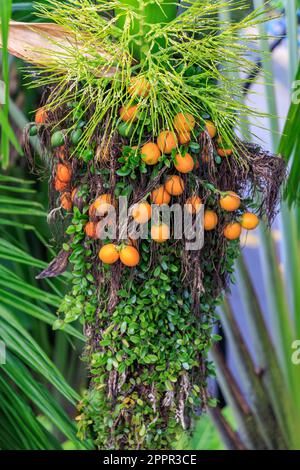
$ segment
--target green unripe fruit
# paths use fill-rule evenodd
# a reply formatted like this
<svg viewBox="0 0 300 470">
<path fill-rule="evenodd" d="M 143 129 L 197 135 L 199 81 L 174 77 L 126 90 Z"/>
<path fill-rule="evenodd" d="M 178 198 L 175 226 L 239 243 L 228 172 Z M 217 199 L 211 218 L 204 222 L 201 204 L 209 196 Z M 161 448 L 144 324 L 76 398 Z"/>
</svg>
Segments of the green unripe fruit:
<svg viewBox="0 0 300 470">
<path fill-rule="evenodd" d="M 122 137 L 131 137 L 132 134 L 134 129 L 132 125 L 125 122 L 124 122 L 120 124 L 117 129 L 119 133 Z"/>
<path fill-rule="evenodd" d="M 33 137 L 37 135 L 38 130 L 36 125 L 34 125 L 30 127 L 29 134 L 32 138 Z"/>
<path fill-rule="evenodd" d="M 72 143 L 75 145 L 77 145 L 79 142 L 81 138 L 82 134 L 82 130 L 81 129 L 77 129 L 73 131 L 72 130 L 71 136 L 70 138 Z"/>
<path fill-rule="evenodd" d="M 64 145 L 64 135 L 62 131 L 57 131 L 53 133 L 51 137 L 51 146 L 54 148 L 59 147 L 63 145 Z"/>
<path fill-rule="evenodd" d="M 83 128 L 86 124 L 86 121 L 82 120 L 78 123 L 77 128 L 79 129 Z"/>
<path fill-rule="evenodd" d="M 92 160 L 93 160 L 94 156 L 94 154 L 93 150 L 89 149 L 88 149 L 84 151 L 82 155 L 82 158 L 86 163 Z"/>
</svg>

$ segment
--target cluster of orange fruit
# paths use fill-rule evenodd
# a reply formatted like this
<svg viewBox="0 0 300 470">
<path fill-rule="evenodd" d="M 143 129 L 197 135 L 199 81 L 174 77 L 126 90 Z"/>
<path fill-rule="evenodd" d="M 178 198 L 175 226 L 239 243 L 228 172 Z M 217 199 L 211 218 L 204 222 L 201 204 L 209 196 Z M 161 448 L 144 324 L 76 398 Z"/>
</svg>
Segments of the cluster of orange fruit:
<svg viewBox="0 0 300 470">
<path fill-rule="evenodd" d="M 252 230 L 256 228 L 259 223 L 259 219 L 254 213 L 246 212 L 241 215 L 240 221 L 233 221 L 226 225 L 224 229 L 224 237 L 230 240 L 235 240 L 239 238 L 241 234 L 242 228 L 248 230 Z M 222 209 L 228 212 L 233 212 L 239 209 L 241 203 L 240 198 L 234 191 L 230 191 L 220 198 L 219 203 Z"/>
<path fill-rule="evenodd" d="M 194 116 L 188 113 L 184 113 L 180 112 L 174 117 L 173 126 L 176 132 L 168 131 L 162 131 L 157 138 L 157 144 L 150 142 L 145 145 L 142 150 L 143 158 L 146 163 L 153 166 L 159 159 L 161 152 L 165 154 L 169 154 L 180 145 L 185 145 L 189 143 L 191 139 L 191 134 L 196 124 Z M 133 98 L 144 98 L 149 94 L 151 87 L 149 81 L 144 77 L 135 77 L 131 79 L 130 84 L 127 90 Z M 138 118 L 139 108 L 138 104 L 123 105 L 120 109 L 119 114 L 122 121 L 130 124 L 136 122 Z M 222 137 L 218 135 L 217 140 L 217 152 L 221 157 L 230 156 L 232 153 L 232 149 L 225 146 Z M 205 126 L 206 130 L 212 139 L 217 136 L 217 129 L 213 122 L 209 120 L 205 120 Z"/>
<path fill-rule="evenodd" d="M 72 210 L 74 195 L 75 195 L 74 190 L 70 191 L 70 185 L 72 177 L 72 170 L 69 164 L 65 163 L 57 163 L 55 171 L 55 179 L 54 184 L 55 190 L 60 193 L 60 201 L 61 207 L 67 211 L 71 211 Z"/>
<path fill-rule="evenodd" d="M 140 256 L 138 250 L 134 246 L 122 244 L 118 246 L 112 243 L 110 243 L 102 246 L 99 252 L 99 257 L 102 262 L 106 264 L 113 264 L 120 259 L 121 263 L 129 267 L 134 267 L 138 264 L 140 260 Z"/>
<path fill-rule="evenodd" d="M 181 145 L 187 145 L 191 139 L 191 134 L 196 124 L 195 119 L 190 113 L 179 113 L 174 116 L 173 125 L 175 131 L 165 130 L 160 133 L 155 142 L 147 142 L 140 149 L 141 158 L 147 166 L 157 164 L 162 154 L 169 155 Z M 90 219 L 85 226 L 86 237 L 97 239 L 102 238 L 105 228 L 101 218 L 107 214 L 112 206 L 116 205 L 115 201 L 111 194 L 106 193 L 99 196 L 89 207 L 89 215 Z M 71 212 L 78 187 L 71 190 L 72 168 L 60 153 L 58 159 L 64 163 L 56 163 L 54 188 L 60 193 L 61 208 Z M 112 264 L 119 260 L 125 265 L 133 267 L 139 263 L 140 255 L 133 243 L 117 245 L 110 243 L 103 246 L 99 252 L 99 257 L 102 262 Z M 175 173 L 167 177 L 164 183 L 154 189 L 150 195 L 150 202 L 157 205 L 169 204 L 172 198 L 183 194 L 185 187 L 184 179 Z M 230 240 L 239 239 L 242 228 L 251 230 L 257 227 L 259 220 L 255 214 L 246 211 L 238 220 L 228 223 L 224 229 L 224 237 Z M 192 171 L 199 164 L 188 152 L 182 153 L 178 152 L 173 158 L 174 167 L 179 173 L 186 174 Z M 138 224 L 146 224 L 151 218 L 152 214 L 151 205 L 144 199 L 132 208 L 131 215 Z M 131 82 L 127 92 L 133 97 L 146 97 L 150 91 L 150 83 L 144 78 L 135 77 Z M 240 208 L 240 198 L 236 193 L 229 191 L 220 196 L 219 202 L 220 208 L 228 212 L 234 212 Z M 232 155 L 232 149 L 227 148 L 223 145 L 221 136 L 218 136 L 216 127 L 212 121 L 206 120 L 205 125 L 206 131 L 212 139 L 216 138 L 217 146 L 217 153 L 222 157 Z M 151 239 L 162 244 L 170 238 L 169 225 L 162 223 L 151 226 Z M 138 105 L 123 106 L 120 111 L 120 117 L 125 122 L 135 122 L 138 117 Z M 209 209 L 204 211 L 204 230 L 209 231 L 214 230 L 218 224 L 218 214 L 213 210 Z M 186 199 L 185 203 L 189 214 L 198 214 L 202 204 L 200 197 L 195 194 Z M 36 124 L 43 124 L 47 116 L 42 107 L 37 113 L 35 118 Z"/>
<path fill-rule="evenodd" d="M 99 257 L 101 261 L 108 264 L 112 264 L 119 260 L 125 265 L 132 267 L 138 265 L 140 257 L 138 250 L 134 247 L 132 241 L 131 245 L 122 244 L 120 247 L 114 244 L 110 243 L 102 247 L 99 252 Z M 110 194 L 102 194 L 90 205 L 89 212 L 90 219 L 85 226 L 85 232 L 88 237 L 93 238 L 101 238 L 101 231 L 104 227 L 101 221 L 95 221 L 95 217 L 104 217 L 115 203 Z M 255 214 L 246 211 L 241 217 L 239 222 L 235 221 L 228 223 L 224 229 L 224 235 L 226 239 L 233 240 L 240 238 L 242 228 L 249 230 L 255 229 L 260 221 Z M 151 219 L 152 211 L 151 206 L 145 199 L 132 207 L 131 215 L 137 224 L 145 224 Z M 229 192 L 220 197 L 219 204 L 224 211 L 233 212 L 239 209 L 241 201 L 238 195 L 233 192 Z M 166 241 L 170 238 L 170 233 L 169 226 L 165 222 L 151 225 L 151 239 L 158 243 L 162 243 Z M 212 210 L 206 210 L 204 213 L 204 229 L 208 231 L 215 229 L 218 223 L 218 216 L 216 212 Z M 186 200 L 187 208 L 190 213 L 195 214 L 199 212 L 202 204 L 200 197 L 195 195 L 190 197 Z M 170 190 L 168 183 L 171 179 L 167 179 L 162 195 L 160 187 L 154 191 L 156 196 L 158 189 L 160 194 L 159 205 L 168 203 L 172 195 L 175 195 L 171 185 L 171 193 L 167 192 Z M 176 195 L 182 187 L 175 178 L 177 191 L 175 191 Z M 153 203 L 157 203 L 156 198 L 151 193 L 151 198 Z M 175 174 L 169 178 L 174 178 Z"/>
</svg>

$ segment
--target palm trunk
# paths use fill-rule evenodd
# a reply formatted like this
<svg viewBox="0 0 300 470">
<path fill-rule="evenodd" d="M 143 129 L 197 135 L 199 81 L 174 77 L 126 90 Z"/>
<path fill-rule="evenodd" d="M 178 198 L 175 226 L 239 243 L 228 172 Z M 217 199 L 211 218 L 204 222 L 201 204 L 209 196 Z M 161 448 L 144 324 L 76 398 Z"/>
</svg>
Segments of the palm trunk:
<svg viewBox="0 0 300 470">
<path fill-rule="evenodd" d="M 157 51 L 159 46 L 163 46 L 164 42 L 164 38 L 158 38 L 155 43 L 148 43 L 146 36 L 150 29 L 150 25 L 157 24 L 163 27 L 163 25 L 171 21 L 176 17 L 177 11 L 177 5 L 167 0 L 157 3 L 149 3 L 143 0 L 121 0 L 121 3 L 125 6 L 130 6 L 133 12 L 139 14 L 138 19 L 133 19 L 129 34 L 135 38 L 131 41 L 132 53 L 137 60 L 141 60 L 148 55 Z M 123 28 L 126 20 L 121 9 L 115 9 L 116 16 L 120 15 L 116 24 L 121 28 Z"/>
</svg>

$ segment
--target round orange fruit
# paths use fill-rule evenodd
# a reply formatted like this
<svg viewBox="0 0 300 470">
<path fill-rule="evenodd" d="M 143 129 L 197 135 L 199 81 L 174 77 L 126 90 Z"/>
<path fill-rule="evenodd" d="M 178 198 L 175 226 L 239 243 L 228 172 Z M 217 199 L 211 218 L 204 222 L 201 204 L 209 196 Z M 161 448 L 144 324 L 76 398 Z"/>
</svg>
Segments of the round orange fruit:
<svg viewBox="0 0 300 470">
<path fill-rule="evenodd" d="M 177 196 L 181 195 L 183 192 L 185 187 L 183 179 L 180 176 L 174 175 L 168 177 L 166 181 L 164 186 L 166 190 L 170 195 Z"/>
<path fill-rule="evenodd" d="M 129 267 L 133 267 L 137 265 L 138 264 L 140 260 L 140 256 L 138 251 L 135 247 L 127 245 L 120 249 L 120 261 L 125 265 Z"/>
<path fill-rule="evenodd" d="M 96 223 L 91 221 L 87 222 L 84 229 L 85 231 L 86 236 L 90 238 L 95 238 L 96 234 Z"/>
<path fill-rule="evenodd" d="M 175 157 L 174 165 L 177 170 L 182 173 L 188 173 L 192 171 L 194 167 L 194 161 L 190 154 L 186 153 L 184 156 L 178 153 Z"/>
<path fill-rule="evenodd" d="M 60 203 L 62 208 L 67 211 L 71 211 L 72 207 L 73 203 L 72 205 L 71 193 L 67 191 L 68 192 L 63 192 L 60 197 Z"/>
<path fill-rule="evenodd" d="M 47 113 L 45 109 L 44 108 L 40 108 L 36 111 L 35 118 L 35 123 L 38 125 L 44 124 L 46 122 L 47 118 Z"/>
<path fill-rule="evenodd" d="M 219 147 L 217 150 L 218 155 L 222 157 L 229 156 L 233 153 L 232 149 L 228 149 Z"/>
<path fill-rule="evenodd" d="M 134 206 L 132 210 L 132 216 L 135 221 L 140 224 L 142 224 L 146 223 L 150 220 L 152 211 L 151 206 L 148 202 L 144 201 L 142 201 Z"/>
<path fill-rule="evenodd" d="M 159 135 L 157 139 L 157 144 L 159 148 L 162 153 L 169 154 L 171 153 L 173 149 L 177 148 L 178 144 L 177 138 L 174 132 L 168 131 L 162 131 Z"/>
<path fill-rule="evenodd" d="M 113 207 L 113 200 L 111 194 L 107 193 L 108 194 L 103 194 L 98 197 L 92 204 L 89 209 L 89 215 L 92 216 L 101 216 L 99 217 L 106 215 Z"/>
<path fill-rule="evenodd" d="M 191 131 L 194 129 L 195 125 L 195 120 L 193 116 L 191 114 L 187 113 L 178 113 L 174 118 L 173 125 L 177 132 Z"/>
<path fill-rule="evenodd" d="M 242 227 L 241 226 L 238 222 L 232 222 L 228 224 L 227 224 L 224 229 L 224 236 L 229 240 L 235 240 L 239 238 L 240 236 Z"/>
<path fill-rule="evenodd" d="M 123 106 L 120 110 L 120 117 L 122 121 L 127 122 L 133 122 L 137 120 L 137 118 L 138 106 L 136 105 L 132 106 Z"/>
<path fill-rule="evenodd" d="M 204 229 L 208 231 L 215 229 L 215 227 L 217 226 L 218 220 L 218 218 L 217 213 L 211 210 L 206 210 L 204 213 Z"/>
<path fill-rule="evenodd" d="M 213 138 L 215 137 L 217 132 L 216 127 L 212 121 L 208 120 L 206 121 L 205 122 L 205 126 L 206 130 L 211 138 Z"/>
<path fill-rule="evenodd" d="M 259 223 L 259 219 L 255 214 L 248 212 L 247 212 L 243 214 L 241 218 L 241 222 L 240 222 L 243 228 L 247 230 L 253 230 L 257 227 Z"/>
<path fill-rule="evenodd" d="M 56 176 L 60 181 L 64 183 L 68 183 L 71 180 L 72 176 L 72 171 L 70 166 L 66 164 L 60 163 L 58 163 L 56 169 Z"/>
<path fill-rule="evenodd" d="M 178 139 L 180 144 L 183 145 L 184 145 L 190 142 L 191 138 L 191 135 L 189 131 L 183 131 L 178 133 Z"/>
<path fill-rule="evenodd" d="M 151 193 L 151 195 L 150 197 L 152 202 L 157 205 L 169 204 L 171 197 L 169 193 L 167 191 L 165 187 L 166 186 L 158 186 L 160 187 L 154 189 Z"/>
<path fill-rule="evenodd" d="M 219 203 L 220 203 L 220 207 L 226 211 L 231 212 L 237 210 L 240 206 L 240 202 L 241 204 L 240 198 L 235 192 L 231 191 L 229 191 L 226 195 L 221 197 Z"/>
<path fill-rule="evenodd" d="M 141 149 L 141 157 L 144 162 L 148 165 L 155 165 L 158 161 L 158 160 L 161 155 L 160 149 L 159 148 L 157 144 L 151 142 L 147 142 Z"/>
<path fill-rule="evenodd" d="M 136 96 L 145 97 L 149 94 L 150 90 L 150 84 L 146 78 L 144 77 L 133 77 L 130 81 L 130 86 L 128 87 L 128 91 L 131 96 Z"/>
<path fill-rule="evenodd" d="M 160 224 L 151 226 L 151 238 L 158 243 L 162 243 L 166 241 L 170 238 L 170 231 L 168 225 L 164 223 L 162 223 Z"/>
<path fill-rule="evenodd" d="M 119 258 L 119 252 L 116 245 L 110 243 L 103 246 L 102 246 L 99 252 L 99 257 L 102 262 L 108 264 L 112 264 L 116 262 Z"/>
<path fill-rule="evenodd" d="M 65 191 L 68 187 L 68 183 L 64 182 L 63 182 L 59 179 L 56 176 L 55 180 L 54 185 L 56 191 L 60 192 Z"/>
<path fill-rule="evenodd" d="M 193 195 L 195 196 L 192 196 L 187 199 L 185 204 L 187 205 L 187 211 L 191 214 L 196 214 L 200 212 L 202 202 L 199 196 Z"/>
<path fill-rule="evenodd" d="M 219 146 L 217 150 L 218 155 L 222 157 L 230 156 L 233 152 L 232 150 L 226 142 L 224 145 L 223 140 L 223 139 L 220 135 L 217 139 L 217 142 Z"/>
</svg>

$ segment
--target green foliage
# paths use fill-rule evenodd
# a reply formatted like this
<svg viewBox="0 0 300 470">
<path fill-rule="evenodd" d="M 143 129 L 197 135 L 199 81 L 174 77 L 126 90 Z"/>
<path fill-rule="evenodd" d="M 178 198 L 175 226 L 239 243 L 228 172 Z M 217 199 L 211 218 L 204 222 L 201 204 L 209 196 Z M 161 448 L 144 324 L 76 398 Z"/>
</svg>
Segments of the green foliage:
<svg viewBox="0 0 300 470">
<path fill-rule="evenodd" d="M 0 448 L 12 450 L 43 450 L 62 449 L 61 440 L 71 439 L 76 449 L 86 449 L 90 443 L 81 443 L 76 436 L 76 428 L 72 418 L 65 412 L 65 402 L 75 412 L 74 405 L 80 396 L 60 372 L 61 360 L 57 363 L 46 339 L 56 318 L 54 313 L 61 301 L 63 281 L 50 281 L 42 286 L 38 285 L 33 273 L 40 269 L 44 269 L 47 263 L 35 258 L 29 251 L 27 241 L 32 237 L 32 247 L 46 246 L 41 232 L 41 224 L 36 222 L 46 215 L 40 204 L 35 201 L 36 193 L 32 186 L 32 182 L 14 177 L 1 175 L 0 234 L 0 339 L 5 343 L 7 354 L 5 364 L 1 364 L 0 395 Z M 81 344 L 84 338 L 78 329 L 67 324 L 63 332 L 57 333 L 66 344 L 77 341 Z M 56 438 L 59 432 L 63 439 Z"/>
<path fill-rule="evenodd" d="M 8 121 L 9 107 L 9 66 L 7 45 L 8 41 L 9 22 L 11 15 L 12 0 L 8 0 L 0 3 L 1 34 L 3 47 L 2 48 L 2 77 L 5 84 L 5 89 L 3 98 L 5 104 L 1 103 L 0 112 L 1 138 L 1 159 L 3 168 L 7 168 L 9 161 L 9 146 L 11 142 L 17 150 L 22 153 L 20 145 Z"/>
<path fill-rule="evenodd" d="M 193 409 L 202 406 L 200 391 L 205 385 L 205 379 L 199 369 L 199 356 L 206 356 L 210 342 L 211 316 L 212 310 L 207 313 L 207 328 L 194 317 L 191 308 L 191 299 L 188 290 L 183 287 L 180 278 L 180 256 L 168 248 L 160 256 L 160 262 L 149 271 L 150 251 L 149 242 L 144 241 L 142 245 L 142 261 L 138 275 L 133 280 L 125 270 L 121 282 L 122 288 L 118 293 L 120 300 L 112 314 L 108 312 L 104 305 L 98 312 L 98 320 L 101 326 L 101 337 L 98 344 L 90 344 L 86 351 L 93 375 L 94 388 L 81 404 L 80 426 L 81 434 L 85 431 L 88 423 L 92 422 L 92 434 L 96 433 L 95 442 L 100 448 L 171 448 L 181 432 L 175 417 L 184 425 L 184 414 L 190 415 Z M 116 372 L 125 379 L 115 391 L 113 378 Z M 162 414 L 163 404 L 166 410 Z"/>
<path fill-rule="evenodd" d="M 299 183 L 300 163 L 299 165 L 300 160 L 298 157 L 300 146 L 300 141 L 297 133 L 295 133 L 295 129 L 299 127 L 300 123 L 300 107 L 298 101 L 298 96 L 299 94 L 298 89 L 300 77 L 300 65 L 295 78 L 294 101 L 290 106 L 287 118 L 283 131 L 279 146 L 279 152 L 283 155 L 287 162 L 291 162 L 291 168 L 285 191 L 285 196 L 290 207 L 294 204 L 298 205 L 300 201 L 300 187 Z"/>
<path fill-rule="evenodd" d="M 75 206 L 72 223 L 67 229 L 66 233 L 71 236 L 70 244 L 65 247 L 67 251 L 71 249 L 72 253 L 68 261 L 73 265 L 72 276 L 72 281 L 73 287 L 71 293 L 65 296 L 57 312 L 64 318 L 56 320 L 54 328 L 62 328 L 64 324 L 72 322 L 83 316 L 87 320 L 94 317 L 97 304 L 97 300 L 94 282 L 94 278 L 91 272 L 92 266 L 91 257 L 92 253 L 91 246 L 91 241 L 84 242 L 85 235 L 84 231 L 84 227 L 88 219 L 87 214 L 88 207 L 86 206 L 82 214 Z"/>
</svg>

